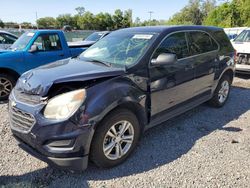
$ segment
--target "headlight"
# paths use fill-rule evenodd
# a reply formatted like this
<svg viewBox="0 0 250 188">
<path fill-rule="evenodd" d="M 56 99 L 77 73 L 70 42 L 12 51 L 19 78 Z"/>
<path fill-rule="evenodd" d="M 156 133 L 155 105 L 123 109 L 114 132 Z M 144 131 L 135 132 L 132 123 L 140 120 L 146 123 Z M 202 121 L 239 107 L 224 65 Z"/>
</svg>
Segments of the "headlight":
<svg viewBox="0 0 250 188">
<path fill-rule="evenodd" d="M 44 113 L 45 118 L 51 119 L 62 120 L 68 119 L 69 117 L 73 115 L 82 104 L 84 101 L 86 97 L 86 90 L 84 89 L 79 89 L 81 90 L 77 90 L 73 91 L 63 94 L 57 96 L 49 100 L 48 103 L 45 108 Z"/>
</svg>

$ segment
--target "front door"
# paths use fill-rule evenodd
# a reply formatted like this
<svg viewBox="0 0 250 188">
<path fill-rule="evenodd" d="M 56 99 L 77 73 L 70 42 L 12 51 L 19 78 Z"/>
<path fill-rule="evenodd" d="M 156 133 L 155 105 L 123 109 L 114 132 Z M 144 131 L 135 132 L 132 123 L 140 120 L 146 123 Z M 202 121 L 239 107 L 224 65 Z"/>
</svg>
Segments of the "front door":
<svg viewBox="0 0 250 188">
<path fill-rule="evenodd" d="M 56 34 L 44 34 L 39 36 L 38 36 L 33 45 L 36 45 L 38 48 L 38 50 L 34 52 L 26 52 L 25 57 L 26 66 L 28 70 L 31 69 L 35 68 L 39 66 L 59 60 L 64 58 L 67 57 L 62 48 L 62 47 L 59 36 Z"/>
<path fill-rule="evenodd" d="M 159 54 L 164 53 L 172 53 L 176 54 L 178 59 L 176 63 L 160 66 L 155 67 L 151 65 L 149 70 L 150 74 L 151 102 L 151 114 L 152 120 L 156 119 L 164 114 L 169 109 L 187 100 L 192 98 L 194 94 L 194 83 L 195 69 L 193 63 L 189 57 L 189 48 L 187 42 L 187 32 L 178 32 L 170 35 L 164 39 L 160 45 L 156 50 L 153 55 L 153 59 L 156 59 Z"/>
</svg>

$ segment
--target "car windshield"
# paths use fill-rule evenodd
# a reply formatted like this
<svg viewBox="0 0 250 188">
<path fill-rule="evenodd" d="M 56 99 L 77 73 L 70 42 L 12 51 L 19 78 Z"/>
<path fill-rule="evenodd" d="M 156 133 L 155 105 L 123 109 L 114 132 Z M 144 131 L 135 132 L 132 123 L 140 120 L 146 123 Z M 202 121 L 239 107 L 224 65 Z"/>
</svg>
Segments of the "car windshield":
<svg viewBox="0 0 250 188">
<path fill-rule="evenodd" d="M 16 41 L 10 48 L 13 50 L 17 50 L 19 51 L 24 50 L 29 43 L 32 38 L 34 35 L 35 34 L 31 32 L 27 32 L 25 33 L 18 39 Z"/>
<path fill-rule="evenodd" d="M 119 32 L 115 32 L 102 39 L 93 45 L 80 55 L 80 58 L 88 59 L 89 60 L 109 63 L 110 65 L 114 64 L 115 65 L 121 65 L 125 67 L 128 67 L 137 63 L 137 62 L 144 54 L 148 48 L 155 38 L 155 34 L 149 33 L 135 33 Z"/>
<path fill-rule="evenodd" d="M 98 41 L 103 35 L 103 33 L 96 32 L 91 34 L 84 40 L 87 41 Z"/>
<path fill-rule="evenodd" d="M 235 41 L 236 42 L 250 42 L 250 30 L 246 30 L 242 32 L 235 38 L 234 42 Z"/>
</svg>

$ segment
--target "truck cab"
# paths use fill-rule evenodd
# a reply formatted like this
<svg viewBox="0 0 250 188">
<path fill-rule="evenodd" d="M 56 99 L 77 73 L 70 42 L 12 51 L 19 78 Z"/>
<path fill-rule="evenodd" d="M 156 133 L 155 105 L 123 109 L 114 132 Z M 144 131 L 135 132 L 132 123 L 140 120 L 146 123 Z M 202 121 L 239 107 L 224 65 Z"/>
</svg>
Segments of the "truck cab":
<svg viewBox="0 0 250 188">
<path fill-rule="evenodd" d="M 79 46 L 74 46 L 74 48 L 69 47 L 67 43 L 63 32 L 56 30 L 38 30 L 36 31 L 30 31 L 25 33 L 7 50 L 0 51 L 0 100 L 6 100 L 16 81 L 20 75 L 29 70 L 52 62 L 72 57 L 76 57 L 86 49 Z"/>
</svg>

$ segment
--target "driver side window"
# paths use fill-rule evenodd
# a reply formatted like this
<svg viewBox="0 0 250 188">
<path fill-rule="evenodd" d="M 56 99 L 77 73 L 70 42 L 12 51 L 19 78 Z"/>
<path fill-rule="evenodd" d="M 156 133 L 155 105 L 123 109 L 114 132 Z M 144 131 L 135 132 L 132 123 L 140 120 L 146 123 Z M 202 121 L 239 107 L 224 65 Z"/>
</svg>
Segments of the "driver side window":
<svg viewBox="0 0 250 188">
<path fill-rule="evenodd" d="M 51 51 L 60 50 L 62 49 L 60 40 L 58 35 L 56 34 L 48 35 L 47 33 L 46 35 L 42 35 L 37 38 L 34 43 L 34 45 L 37 45 L 38 49 L 38 51 Z"/>
<path fill-rule="evenodd" d="M 179 32 L 171 35 L 165 39 L 163 41 L 160 45 L 155 52 L 153 56 L 153 59 L 157 58 L 161 53 L 171 53 L 176 54 L 177 58 L 179 59 L 183 58 L 188 57 L 189 53 L 189 52 L 186 39 L 186 33 L 184 32 Z"/>
</svg>

